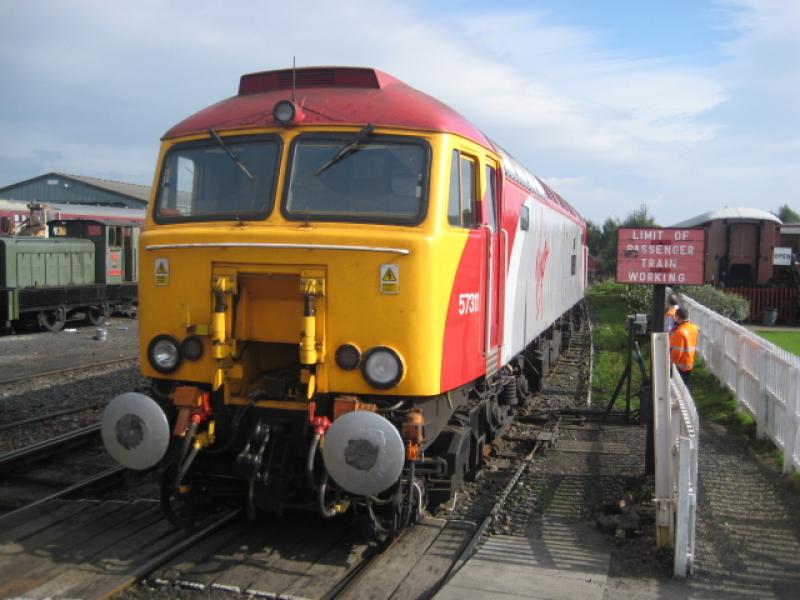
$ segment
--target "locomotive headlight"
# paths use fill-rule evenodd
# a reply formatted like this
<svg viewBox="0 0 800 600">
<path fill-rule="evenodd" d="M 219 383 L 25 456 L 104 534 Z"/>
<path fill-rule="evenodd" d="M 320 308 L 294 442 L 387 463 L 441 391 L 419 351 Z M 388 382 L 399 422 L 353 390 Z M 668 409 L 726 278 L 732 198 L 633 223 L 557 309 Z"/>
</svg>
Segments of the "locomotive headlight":
<svg viewBox="0 0 800 600">
<path fill-rule="evenodd" d="M 162 373 L 170 373 L 175 371 L 179 365 L 181 358 L 178 341 L 171 336 L 165 335 L 158 335 L 150 343 L 148 349 L 148 358 L 153 368 Z"/>
<path fill-rule="evenodd" d="M 362 364 L 362 371 L 365 378 L 369 384 L 378 389 L 387 389 L 393 387 L 402 379 L 403 373 L 403 364 L 398 354 L 390 348 L 382 346 L 378 346 L 368 351 L 365 355 Z"/>
<path fill-rule="evenodd" d="M 278 101 L 273 108 L 273 118 L 279 125 L 296 124 L 303 120 L 304 115 L 302 111 L 293 101 L 287 100 Z"/>
</svg>

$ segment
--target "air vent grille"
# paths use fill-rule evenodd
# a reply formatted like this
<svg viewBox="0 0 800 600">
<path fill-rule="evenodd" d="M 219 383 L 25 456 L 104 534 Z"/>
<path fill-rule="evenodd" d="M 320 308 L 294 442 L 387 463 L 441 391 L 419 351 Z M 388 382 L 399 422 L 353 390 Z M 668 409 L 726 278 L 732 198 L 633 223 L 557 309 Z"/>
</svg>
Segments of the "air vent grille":
<svg viewBox="0 0 800 600">
<path fill-rule="evenodd" d="M 307 68 L 296 70 L 294 76 L 296 89 L 326 87 L 367 88 L 379 89 L 380 85 L 375 71 L 371 69 L 353 68 Z M 288 90 L 292 89 L 293 72 L 290 68 L 285 70 L 272 71 L 243 75 L 240 81 L 239 94 L 243 95 L 278 90 Z"/>
</svg>

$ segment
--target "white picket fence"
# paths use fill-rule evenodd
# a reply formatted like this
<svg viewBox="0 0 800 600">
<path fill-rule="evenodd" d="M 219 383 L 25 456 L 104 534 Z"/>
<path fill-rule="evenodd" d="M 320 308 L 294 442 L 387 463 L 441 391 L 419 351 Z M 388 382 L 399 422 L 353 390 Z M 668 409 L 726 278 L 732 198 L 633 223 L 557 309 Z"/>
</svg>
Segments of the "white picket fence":
<svg viewBox="0 0 800 600">
<path fill-rule="evenodd" d="M 653 334 L 651 347 L 655 459 L 655 496 L 657 543 L 659 547 L 669 545 L 674 548 L 674 575 L 682 577 L 692 572 L 695 549 L 695 533 L 699 445 L 699 420 L 695 406 L 690 394 L 676 370 L 670 365 L 669 350 L 669 336 L 665 333 Z"/>
<path fill-rule="evenodd" d="M 758 438 L 769 437 L 784 454 L 783 470 L 786 474 L 793 469 L 800 470 L 800 358 L 780 348 L 730 320 L 723 317 L 682 294 L 682 305 L 688 309 L 690 320 L 696 324 L 700 332 L 698 352 L 714 376 L 735 395 L 739 407 L 745 409 L 756 421 Z"/>
</svg>

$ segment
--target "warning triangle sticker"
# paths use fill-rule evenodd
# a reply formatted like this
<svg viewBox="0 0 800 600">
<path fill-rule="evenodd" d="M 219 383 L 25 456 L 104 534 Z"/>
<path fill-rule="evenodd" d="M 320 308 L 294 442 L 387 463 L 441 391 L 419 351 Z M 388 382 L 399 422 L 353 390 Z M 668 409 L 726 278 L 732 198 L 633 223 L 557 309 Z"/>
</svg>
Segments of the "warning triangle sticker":
<svg viewBox="0 0 800 600">
<path fill-rule="evenodd" d="M 157 269 L 157 273 L 160 274 L 166 274 L 167 272 L 165 265 L 162 261 L 158 266 Z"/>
<path fill-rule="evenodd" d="M 387 282 L 393 282 L 397 281 L 396 275 L 395 275 L 394 271 L 390 268 L 388 269 L 387 269 L 382 279 L 382 281 Z"/>
</svg>

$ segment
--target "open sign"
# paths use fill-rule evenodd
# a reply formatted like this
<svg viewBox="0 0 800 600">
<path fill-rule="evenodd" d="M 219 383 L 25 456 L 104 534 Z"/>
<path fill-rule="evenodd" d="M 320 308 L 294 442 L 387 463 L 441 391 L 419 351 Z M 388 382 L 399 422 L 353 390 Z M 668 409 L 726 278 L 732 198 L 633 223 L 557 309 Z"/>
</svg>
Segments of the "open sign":
<svg viewBox="0 0 800 600">
<path fill-rule="evenodd" d="M 773 255 L 773 266 L 791 266 L 792 262 L 792 248 L 788 247 L 775 247 Z"/>
</svg>

